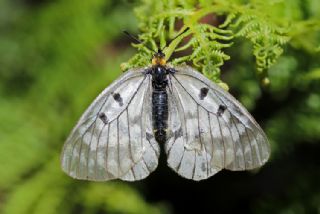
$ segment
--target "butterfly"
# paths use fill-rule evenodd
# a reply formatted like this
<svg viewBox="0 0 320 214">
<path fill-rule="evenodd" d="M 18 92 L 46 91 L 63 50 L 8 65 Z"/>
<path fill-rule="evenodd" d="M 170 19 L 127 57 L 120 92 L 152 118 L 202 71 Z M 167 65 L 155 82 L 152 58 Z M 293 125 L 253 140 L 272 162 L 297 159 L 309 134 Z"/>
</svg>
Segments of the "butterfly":
<svg viewBox="0 0 320 214">
<path fill-rule="evenodd" d="M 267 137 L 259 125 L 243 106 L 229 93 L 191 67 L 186 65 L 173 67 L 167 64 L 163 52 L 159 50 L 153 55 L 151 67 L 130 69 L 115 81 L 98 96 L 83 114 L 65 142 L 61 157 L 61 165 L 64 172 L 75 179 L 98 181 L 105 181 L 115 179 L 134 181 L 143 179 L 156 169 L 160 153 L 159 143 L 164 145 L 168 166 L 184 178 L 196 180 L 206 179 L 223 169 L 236 171 L 253 169 L 264 165 L 270 156 L 270 148 Z"/>
</svg>

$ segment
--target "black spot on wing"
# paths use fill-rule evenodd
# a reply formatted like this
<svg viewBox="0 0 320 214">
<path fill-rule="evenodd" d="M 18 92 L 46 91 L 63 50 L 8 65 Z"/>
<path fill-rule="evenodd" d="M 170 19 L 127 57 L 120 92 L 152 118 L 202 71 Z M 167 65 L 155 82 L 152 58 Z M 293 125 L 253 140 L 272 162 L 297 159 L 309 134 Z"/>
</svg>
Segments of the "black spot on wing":
<svg viewBox="0 0 320 214">
<path fill-rule="evenodd" d="M 123 104 L 123 100 L 120 94 L 118 93 L 112 93 L 113 97 L 116 102 L 118 102 L 118 103 L 121 107 Z"/>
<path fill-rule="evenodd" d="M 107 124 L 108 123 L 108 119 L 106 115 L 104 113 L 100 113 L 98 117 L 101 119 L 104 124 Z"/>
<path fill-rule="evenodd" d="M 203 88 L 201 88 L 200 91 L 199 96 L 200 100 L 202 100 L 207 96 L 209 89 L 205 87 Z"/>
<path fill-rule="evenodd" d="M 220 116 L 222 115 L 227 108 L 225 105 L 219 105 L 219 107 L 217 111 L 217 115 Z"/>
</svg>

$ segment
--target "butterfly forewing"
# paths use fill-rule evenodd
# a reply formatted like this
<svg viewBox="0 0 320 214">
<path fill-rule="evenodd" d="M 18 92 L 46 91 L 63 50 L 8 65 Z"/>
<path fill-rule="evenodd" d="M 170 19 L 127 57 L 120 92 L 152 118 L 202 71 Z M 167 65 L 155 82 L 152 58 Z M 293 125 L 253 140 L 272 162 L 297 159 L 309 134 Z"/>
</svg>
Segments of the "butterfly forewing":
<svg viewBox="0 0 320 214">
<path fill-rule="evenodd" d="M 125 180 L 138 180 L 145 177 L 156 168 L 158 162 L 159 148 L 155 141 L 153 134 L 150 120 L 151 114 L 150 107 L 151 81 L 150 76 L 144 74 L 143 69 L 131 70 L 127 72 L 110 86 L 103 91 L 89 107 L 80 119 L 78 123 L 71 133 L 65 144 L 62 154 L 61 162 L 63 170 L 72 177 L 79 179 L 96 180 L 101 181 L 119 178 Z"/>
<path fill-rule="evenodd" d="M 171 94 L 169 104 L 169 129 L 178 130 L 179 135 L 171 134 L 167 143 L 168 165 L 184 177 L 191 179 L 198 180 L 204 179 L 224 168 L 232 170 L 243 170 L 256 168 L 264 164 L 268 159 L 270 152 L 268 141 L 263 131 L 243 106 L 227 92 L 207 79 L 202 75 L 188 66 L 177 67 L 175 74 L 170 74 L 169 83 Z M 176 120 L 181 120 L 180 124 L 176 126 Z M 177 115 L 172 113 L 176 111 Z"/>
</svg>

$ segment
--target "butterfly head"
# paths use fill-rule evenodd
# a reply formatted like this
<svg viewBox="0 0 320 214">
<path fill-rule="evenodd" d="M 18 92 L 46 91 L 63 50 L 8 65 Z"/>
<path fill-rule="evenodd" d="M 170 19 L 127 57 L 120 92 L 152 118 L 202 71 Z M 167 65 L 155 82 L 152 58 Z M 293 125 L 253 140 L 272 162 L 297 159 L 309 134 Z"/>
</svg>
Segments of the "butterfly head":
<svg viewBox="0 0 320 214">
<path fill-rule="evenodd" d="M 166 59 L 165 55 L 162 50 L 163 50 L 169 46 L 173 41 L 183 34 L 187 32 L 190 28 L 188 27 L 187 26 L 184 30 L 175 37 L 168 42 L 163 48 L 159 48 L 157 52 L 153 49 L 149 47 L 146 44 L 145 46 L 149 51 L 154 52 L 154 54 L 152 58 L 152 65 L 158 65 L 162 66 L 166 65 Z M 132 35 L 128 32 L 127 31 L 123 31 L 125 34 L 137 44 L 143 44 L 143 42 L 136 37 Z"/>
<path fill-rule="evenodd" d="M 165 55 L 159 48 L 158 52 L 156 52 L 153 56 L 152 61 L 152 65 L 160 65 L 164 66 L 166 63 Z"/>
</svg>

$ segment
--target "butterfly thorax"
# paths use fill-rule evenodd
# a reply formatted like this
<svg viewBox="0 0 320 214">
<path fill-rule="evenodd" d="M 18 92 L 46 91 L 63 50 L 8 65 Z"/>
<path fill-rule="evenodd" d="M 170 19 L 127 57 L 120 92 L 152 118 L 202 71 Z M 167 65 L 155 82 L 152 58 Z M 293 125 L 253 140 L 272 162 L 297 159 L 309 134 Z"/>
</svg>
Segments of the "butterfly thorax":
<svg viewBox="0 0 320 214">
<path fill-rule="evenodd" d="M 165 89 L 167 85 L 168 80 L 167 79 L 167 71 L 165 67 L 160 65 L 156 65 L 151 68 L 153 70 L 151 71 L 152 77 L 152 82 L 153 88 L 158 89 Z"/>
</svg>

